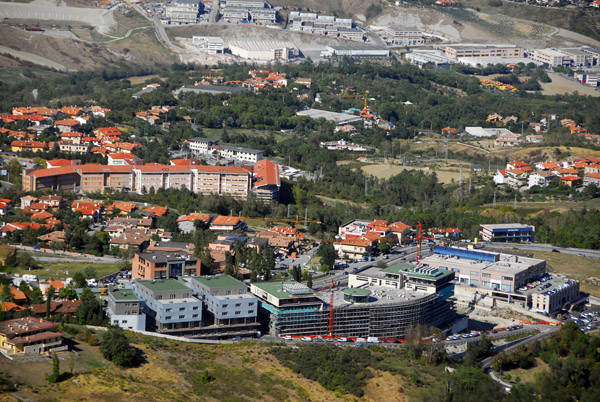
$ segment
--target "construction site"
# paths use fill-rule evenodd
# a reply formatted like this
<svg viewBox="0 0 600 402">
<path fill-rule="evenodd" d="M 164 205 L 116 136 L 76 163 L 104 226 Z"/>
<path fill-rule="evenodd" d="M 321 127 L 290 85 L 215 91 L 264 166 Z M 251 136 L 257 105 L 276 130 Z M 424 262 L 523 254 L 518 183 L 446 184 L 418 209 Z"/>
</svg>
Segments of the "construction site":
<svg viewBox="0 0 600 402">
<path fill-rule="evenodd" d="M 291 281 L 252 283 L 250 291 L 259 298 L 259 318 L 272 335 L 281 336 L 313 336 L 354 338 L 363 337 L 374 337 L 391 341 L 404 341 L 413 329 L 421 326 L 434 327 L 444 327 L 454 319 L 454 303 L 449 299 L 453 296 L 454 282 L 454 272 L 426 268 L 417 268 L 411 264 L 397 264 L 384 269 L 367 266 L 349 275 L 349 287 L 341 288 L 334 283 L 323 289 L 312 290 L 303 284 Z"/>
</svg>

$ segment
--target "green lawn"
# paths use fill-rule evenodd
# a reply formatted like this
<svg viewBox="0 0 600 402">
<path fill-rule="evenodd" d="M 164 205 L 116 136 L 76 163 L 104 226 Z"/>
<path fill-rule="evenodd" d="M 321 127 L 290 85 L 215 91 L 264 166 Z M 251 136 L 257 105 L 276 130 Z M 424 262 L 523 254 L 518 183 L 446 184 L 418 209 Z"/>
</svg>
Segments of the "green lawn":
<svg viewBox="0 0 600 402">
<path fill-rule="evenodd" d="M 119 264 L 98 264 L 86 262 L 52 262 L 38 261 L 38 263 L 42 268 L 29 271 L 26 269 L 12 269 L 11 272 L 21 274 L 32 274 L 37 275 L 39 279 L 55 279 L 53 280 L 65 279 L 72 276 L 77 272 L 81 272 L 86 267 L 92 267 L 95 269 L 97 278 L 119 271 Z"/>
</svg>

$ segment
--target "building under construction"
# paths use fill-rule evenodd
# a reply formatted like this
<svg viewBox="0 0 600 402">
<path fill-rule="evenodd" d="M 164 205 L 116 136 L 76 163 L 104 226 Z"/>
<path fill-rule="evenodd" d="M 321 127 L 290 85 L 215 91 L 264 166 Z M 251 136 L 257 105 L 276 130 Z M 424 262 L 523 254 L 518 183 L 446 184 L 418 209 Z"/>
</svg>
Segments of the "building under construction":
<svg viewBox="0 0 600 402">
<path fill-rule="evenodd" d="M 331 289 L 315 291 L 300 283 L 294 282 L 264 282 L 251 284 L 251 292 L 259 298 L 260 304 L 259 317 L 273 335 L 307 335 L 349 337 L 373 337 L 393 339 L 405 339 L 409 331 L 421 325 L 441 327 L 452 321 L 454 314 L 453 302 L 449 298 L 453 296 L 454 282 L 454 272 L 416 266 L 409 264 L 397 264 L 385 269 L 370 267 L 349 275 L 349 287 L 345 288 L 333 287 L 333 298 Z M 333 314 L 330 313 L 333 301 Z"/>
</svg>

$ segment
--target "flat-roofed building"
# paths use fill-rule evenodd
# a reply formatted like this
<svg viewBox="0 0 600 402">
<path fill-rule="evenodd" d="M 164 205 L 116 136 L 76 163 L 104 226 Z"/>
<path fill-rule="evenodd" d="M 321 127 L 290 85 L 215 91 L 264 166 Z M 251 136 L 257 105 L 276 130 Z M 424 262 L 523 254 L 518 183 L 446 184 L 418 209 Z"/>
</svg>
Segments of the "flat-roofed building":
<svg viewBox="0 0 600 402">
<path fill-rule="evenodd" d="M 438 269 L 454 271 L 457 284 L 470 285 L 490 291 L 505 298 L 529 282 L 543 276 L 546 271 L 546 261 L 538 259 L 520 256 L 475 250 L 470 250 L 459 248 L 435 246 L 434 254 L 422 260 L 422 264 Z"/>
<path fill-rule="evenodd" d="M 106 311 L 111 324 L 125 329 L 146 331 L 146 316 L 142 313 L 141 304 L 136 294 L 130 289 L 116 289 L 112 290 L 109 290 L 107 298 L 107 307 Z"/>
<path fill-rule="evenodd" d="M 193 137 L 186 141 L 190 150 L 194 155 L 198 156 L 203 155 L 207 155 L 213 146 L 218 146 L 219 141 L 215 139 L 204 138 L 200 137 Z"/>
<path fill-rule="evenodd" d="M 580 285 L 579 281 L 557 277 L 548 282 L 544 282 L 543 290 L 534 292 L 531 296 L 531 308 L 539 312 L 548 313 L 554 312 L 568 304 L 576 300 L 580 297 Z"/>
<path fill-rule="evenodd" d="M 234 146 L 226 145 L 221 145 L 220 148 L 221 148 L 220 155 L 221 156 L 228 159 L 233 159 L 239 161 L 249 162 L 254 163 L 259 161 L 264 158 L 264 151 L 260 150 Z"/>
<path fill-rule="evenodd" d="M 133 290 L 141 303 L 142 311 L 147 317 L 147 328 L 162 333 L 177 335 L 192 335 L 201 328 L 202 312 L 202 301 L 192 296 L 192 290 L 183 284 L 174 279 L 148 281 L 139 280 L 133 281 Z"/>
<path fill-rule="evenodd" d="M 132 261 L 132 277 L 147 280 L 176 278 L 182 276 L 196 276 L 201 274 L 201 263 L 199 259 L 191 254 L 183 251 L 171 251 L 153 250 L 140 253 L 136 253 Z"/>
<path fill-rule="evenodd" d="M 187 278 L 186 282 L 204 303 L 206 309 L 213 319 L 213 325 L 226 326 L 234 326 L 246 324 L 252 324 L 254 327 L 257 322 L 258 302 L 256 297 L 248 291 L 247 285 L 240 281 L 228 275 L 221 275 L 217 276 L 207 276 Z"/>
<path fill-rule="evenodd" d="M 454 44 L 445 46 L 445 56 L 456 60 L 456 59 L 463 57 L 491 57 L 514 58 L 520 58 L 524 57 L 524 49 L 515 45 L 491 45 L 469 44 Z"/>
<path fill-rule="evenodd" d="M 407 46 L 417 46 L 425 44 L 425 38 L 422 31 L 414 27 L 406 27 L 393 26 L 385 28 L 385 33 L 388 38 L 388 42 L 392 45 Z"/>
<path fill-rule="evenodd" d="M 229 48 L 234 55 L 247 59 L 262 60 L 266 61 L 285 60 L 291 59 L 297 56 L 299 53 L 297 46 L 291 42 L 273 41 L 261 41 L 239 40 L 231 40 L 229 43 Z"/>
<path fill-rule="evenodd" d="M 196 36 L 192 36 L 192 44 L 198 47 L 202 50 L 209 54 L 222 54 L 224 51 L 224 42 L 223 38 L 219 37 Z"/>
<path fill-rule="evenodd" d="M 344 56 L 355 57 L 389 57 L 391 52 L 387 48 L 382 46 L 364 45 L 356 45 L 352 46 L 340 45 L 334 45 L 330 46 L 326 46 L 326 50 L 321 53 L 322 57 Z"/>
<path fill-rule="evenodd" d="M 316 293 L 303 284 L 294 282 L 264 282 L 252 283 L 250 291 L 258 297 L 261 308 L 259 312 L 261 320 L 268 325 L 271 333 L 275 335 L 327 335 L 329 331 L 329 309 L 333 308 L 332 335 L 346 337 L 364 337 L 368 336 L 391 339 L 401 339 L 406 337 L 411 328 L 421 325 L 442 327 L 453 318 L 453 303 L 448 299 L 452 294 L 430 293 L 415 289 L 408 290 L 392 283 L 401 281 L 396 277 L 404 274 L 394 271 L 384 272 L 376 267 L 355 273 L 357 277 L 369 278 L 365 281 L 360 280 L 361 286 L 334 289 L 333 307 L 330 304 L 330 292 Z M 439 280 L 440 288 L 453 287 L 453 272 L 442 272 L 437 279 L 433 275 L 429 281 Z M 441 285 L 442 281 L 447 281 L 447 285 Z"/>
<path fill-rule="evenodd" d="M 166 4 L 165 13 L 165 17 L 168 23 L 180 25 L 197 23 L 199 15 L 202 11 L 203 7 L 201 0 L 173 0 L 170 4 Z"/>
<path fill-rule="evenodd" d="M 265 2 L 260 0 L 226 0 L 225 2 L 226 6 L 243 7 L 264 8 L 265 6 Z"/>
<path fill-rule="evenodd" d="M 570 56 L 564 52 L 558 49 L 553 49 L 547 48 L 545 49 L 534 49 L 529 55 L 531 59 L 535 62 L 539 64 L 546 64 L 551 67 L 564 66 L 569 66 L 571 62 Z"/>
<path fill-rule="evenodd" d="M 504 242 L 533 242 L 534 240 L 535 226 L 516 223 L 507 223 L 505 224 L 481 224 L 481 229 L 479 233 L 483 241 Z"/>
<path fill-rule="evenodd" d="M 129 190 L 134 188 L 133 181 L 133 174 L 132 172 L 133 166 L 122 166 L 114 165 L 112 166 L 93 164 L 88 165 L 74 166 L 73 168 L 80 176 L 80 190 L 84 192 L 103 192 L 107 189 L 116 190 Z"/>
</svg>

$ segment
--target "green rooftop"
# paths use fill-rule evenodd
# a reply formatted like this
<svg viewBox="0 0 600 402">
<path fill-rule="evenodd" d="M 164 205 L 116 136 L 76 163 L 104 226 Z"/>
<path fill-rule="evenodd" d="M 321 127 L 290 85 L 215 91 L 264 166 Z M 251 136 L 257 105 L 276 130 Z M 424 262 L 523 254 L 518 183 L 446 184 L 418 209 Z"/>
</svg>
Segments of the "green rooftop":
<svg viewBox="0 0 600 402">
<path fill-rule="evenodd" d="M 394 274 L 398 274 L 401 272 L 412 271 L 415 269 L 415 265 L 408 263 L 397 263 L 395 264 L 382 270 L 382 272 Z"/>
<path fill-rule="evenodd" d="M 160 292 L 182 290 L 190 290 L 186 286 L 174 279 L 168 279 L 164 280 L 159 280 L 151 281 L 147 280 L 136 282 L 140 285 L 145 287 L 150 290 L 154 292 Z"/>
<path fill-rule="evenodd" d="M 113 297 L 117 300 L 138 300 L 137 296 L 135 294 L 132 290 L 128 289 L 114 289 L 111 293 Z"/>
<path fill-rule="evenodd" d="M 244 283 L 228 275 L 218 275 L 220 276 L 215 276 L 193 277 L 192 279 L 210 288 L 222 288 L 237 287 L 241 287 L 245 286 Z"/>
<path fill-rule="evenodd" d="M 351 296 L 369 296 L 371 295 L 371 291 L 367 289 L 355 288 L 345 288 L 347 289 L 343 289 L 343 294 L 344 293 Z"/>
</svg>

